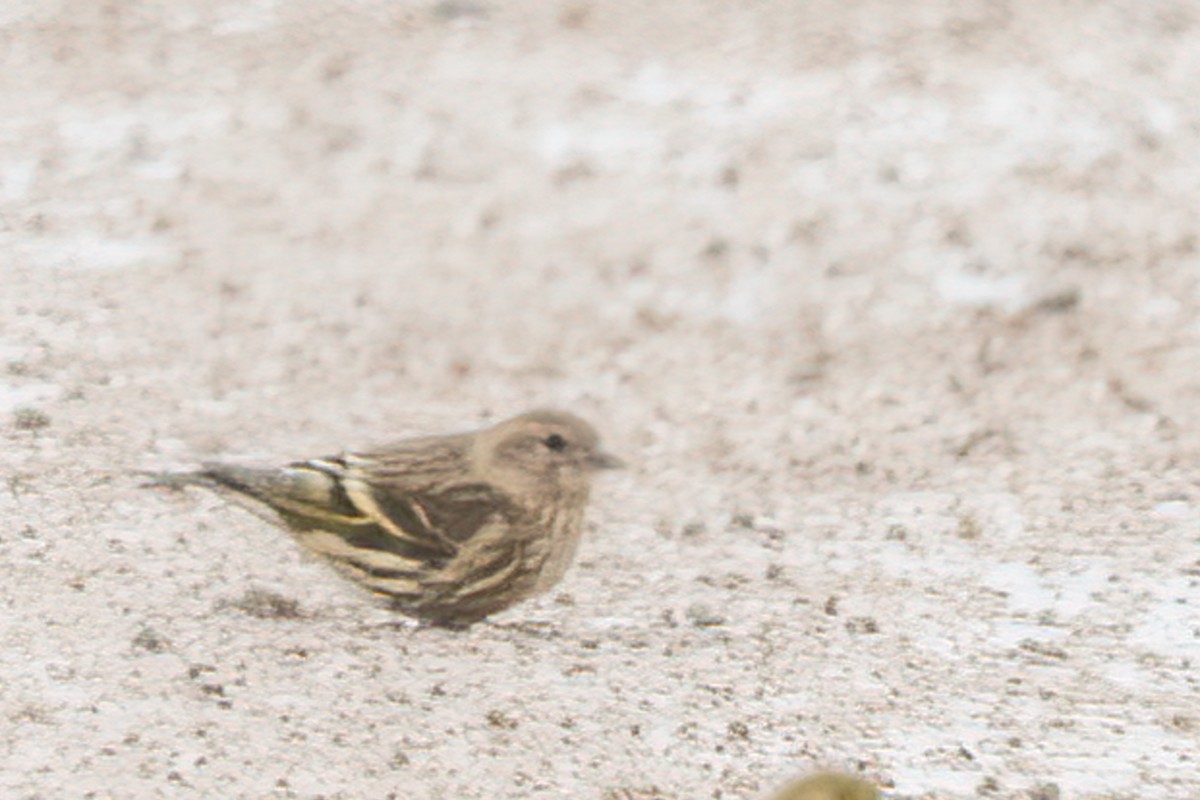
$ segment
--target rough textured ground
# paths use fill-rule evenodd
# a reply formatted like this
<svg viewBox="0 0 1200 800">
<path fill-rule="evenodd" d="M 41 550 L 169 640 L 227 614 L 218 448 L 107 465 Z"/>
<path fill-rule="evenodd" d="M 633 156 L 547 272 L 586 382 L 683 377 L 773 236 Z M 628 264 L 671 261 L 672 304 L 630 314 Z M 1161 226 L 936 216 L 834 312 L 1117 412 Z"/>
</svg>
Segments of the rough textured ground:
<svg viewBox="0 0 1200 800">
<path fill-rule="evenodd" d="M 863 773 L 904 798 L 1200 798 L 1200 100 L 1200 11 L 1194 2 L 587 2 L 123 2 L 4 0 L 0 23 L 0 796 L 16 798 L 543 798 L 756 800 L 783 781 L 821 765 Z M 291 459 L 416 433 L 449 431 L 547 403 L 591 417 L 633 468 L 599 486 L 581 559 L 557 592 L 463 634 L 407 629 L 263 522 L 210 496 L 141 491 L 127 472 L 222 455 Z"/>
</svg>

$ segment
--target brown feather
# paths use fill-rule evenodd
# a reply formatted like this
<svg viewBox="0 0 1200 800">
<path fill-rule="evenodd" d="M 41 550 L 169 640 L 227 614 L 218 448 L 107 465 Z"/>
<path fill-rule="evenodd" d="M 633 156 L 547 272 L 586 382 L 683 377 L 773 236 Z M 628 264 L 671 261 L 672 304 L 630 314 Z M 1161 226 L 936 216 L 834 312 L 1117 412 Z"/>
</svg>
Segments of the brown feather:
<svg viewBox="0 0 1200 800">
<path fill-rule="evenodd" d="M 255 468 L 209 463 L 197 472 L 164 477 L 164 485 L 194 484 L 240 494 L 272 508 L 308 549 L 323 556 L 368 589 L 391 598 L 394 608 L 432 623 L 464 626 L 548 589 L 562 578 L 578 546 L 591 477 L 595 470 L 620 463 L 600 450 L 597 435 L 587 423 L 563 411 L 534 411 L 474 433 L 406 440 L 369 452 L 297 462 L 282 468 Z"/>
</svg>

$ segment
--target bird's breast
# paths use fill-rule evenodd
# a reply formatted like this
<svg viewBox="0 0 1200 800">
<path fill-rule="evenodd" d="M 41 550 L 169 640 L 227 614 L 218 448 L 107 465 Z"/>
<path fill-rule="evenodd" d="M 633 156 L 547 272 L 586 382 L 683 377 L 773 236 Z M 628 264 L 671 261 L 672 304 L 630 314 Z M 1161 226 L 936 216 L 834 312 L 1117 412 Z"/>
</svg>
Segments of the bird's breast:
<svg viewBox="0 0 1200 800">
<path fill-rule="evenodd" d="M 559 507 L 544 517 L 539 526 L 541 535 L 529 543 L 531 561 L 535 562 L 538 575 L 534 591 L 538 593 L 548 590 L 562 579 L 573 560 L 577 551 L 582 532 L 583 507 L 579 506 Z"/>
</svg>

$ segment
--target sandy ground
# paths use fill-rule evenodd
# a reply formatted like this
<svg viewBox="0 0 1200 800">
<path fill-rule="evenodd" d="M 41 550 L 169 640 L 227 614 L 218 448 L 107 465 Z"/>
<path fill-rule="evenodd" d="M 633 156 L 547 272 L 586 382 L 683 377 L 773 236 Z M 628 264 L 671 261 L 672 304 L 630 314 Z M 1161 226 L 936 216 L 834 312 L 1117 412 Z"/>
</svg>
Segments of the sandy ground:
<svg viewBox="0 0 1200 800">
<path fill-rule="evenodd" d="M 3 798 L 593 798 L 597 800 L 755 799 L 813 767 L 840 767 L 877 780 L 894 798 L 1200 798 L 1200 100 L 1200 10 L 1194 2 L 587 2 L 124 2 L 4 0 L 0 12 L 0 790 Z M 464 633 L 409 629 L 258 518 L 206 495 L 142 491 L 128 472 L 225 455 L 269 460 L 311 456 L 406 435 L 457 430 L 536 405 L 565 406 L 593 420 L 632 468 L 598 486 L 582 556 L 557 591 Z"/>
</svg>

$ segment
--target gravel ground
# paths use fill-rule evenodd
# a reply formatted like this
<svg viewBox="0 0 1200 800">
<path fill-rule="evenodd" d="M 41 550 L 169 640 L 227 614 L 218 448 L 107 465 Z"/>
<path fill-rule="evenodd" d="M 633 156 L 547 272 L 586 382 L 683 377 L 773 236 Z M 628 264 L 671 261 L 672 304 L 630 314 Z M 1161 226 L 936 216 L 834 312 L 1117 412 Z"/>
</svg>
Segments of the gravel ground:
<svg viewBox="0 0 1200 800">
<path fill-rule="evenodd" d="M 842 768 L 879 782 L 892 798 L 1200 798 L 1200 99 L 1200 10 L 1194 2 L 678 2 L 86 1 L 4 0 L 0 12 L 0 788 L 3 798 L 186 798 L 752 800 L 811 768 Z M 283 460 L 475 425 L 542 404 L 569 408 L 592 420 L 631 468 L 598 485 L 580 558 L 558 590 L 463 633 L 409 628 L 258 518 L 207 494 L 143 491 L 129 472 L 221 456 Z"/>
</svg>

